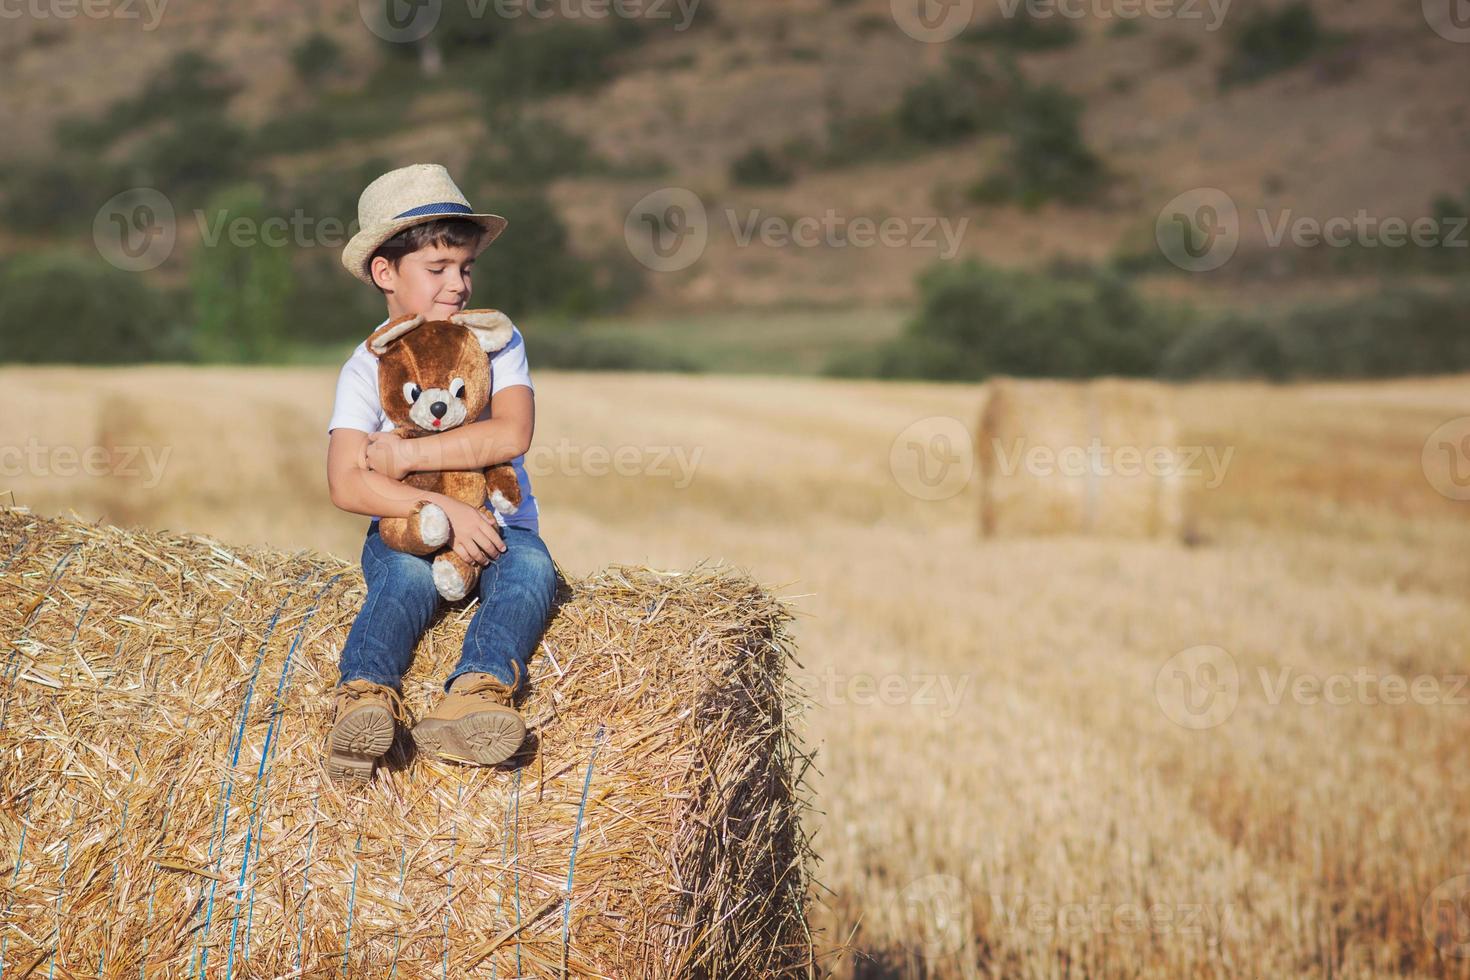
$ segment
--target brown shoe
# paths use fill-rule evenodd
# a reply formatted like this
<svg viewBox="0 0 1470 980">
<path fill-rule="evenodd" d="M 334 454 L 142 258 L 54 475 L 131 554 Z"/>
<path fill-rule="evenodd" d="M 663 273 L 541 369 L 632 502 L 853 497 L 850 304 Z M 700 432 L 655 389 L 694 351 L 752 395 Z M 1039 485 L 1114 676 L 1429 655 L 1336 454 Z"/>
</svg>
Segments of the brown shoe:
<svg viewBox="0 0 1470 980">
<path fill-rule="evenodd" d="M 509 758 L 519 750 L 526 733 L 524 722 L 513 706 L 514 685 L 507 685 L 489 673 L 470 672 L 456 678 L 448 694 L 411 731 L 417 747 L 442 759 L 479 765 L 495 765 Z M 518 681 L 519 668 L 515 664 Z"/>
<path fill-rule="evenodd" d="M 371 778 L 374 763 L 387 753 L 393 742 L 396 720 L 409 724 L 410 720 L 397 690 L 363 679 L 354 679 L 336 687 L 334 723 L 329 738 L 328 774 L 331 778 L 365 782 Z"/>
</svg>

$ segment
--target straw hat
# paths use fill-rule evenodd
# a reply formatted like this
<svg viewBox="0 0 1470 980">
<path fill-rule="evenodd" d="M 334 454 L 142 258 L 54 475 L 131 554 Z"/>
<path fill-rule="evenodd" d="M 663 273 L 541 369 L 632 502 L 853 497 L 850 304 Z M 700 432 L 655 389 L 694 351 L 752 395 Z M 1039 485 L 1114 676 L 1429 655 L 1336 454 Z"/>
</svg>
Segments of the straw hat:
<svg viewBox="0 0 1470 980">
<path fill-rule="evenodd" d="M 359 230 L 343 249 L 342 262 L 349 272 L 366 283 L 373 284 L 367 267 L 369 259 L 379 246 L 402 230 L 433 219 L 447 217 L 462 218 L 479 224 L 484 230 L 473 252 L 477 256 L 506 228 L 507 220 L 499 215 L 474 212 L 443 166 L 436 164 L 414 164 L 385 173 L 370 183 L 360 195 L 358 206 Z"/>
</svg>

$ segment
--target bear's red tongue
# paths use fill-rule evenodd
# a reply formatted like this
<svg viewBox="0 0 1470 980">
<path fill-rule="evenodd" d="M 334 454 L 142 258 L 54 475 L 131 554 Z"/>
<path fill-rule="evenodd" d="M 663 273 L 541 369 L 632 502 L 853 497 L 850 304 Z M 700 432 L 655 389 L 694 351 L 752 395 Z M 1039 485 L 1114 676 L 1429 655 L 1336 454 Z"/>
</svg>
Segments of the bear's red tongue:
<svg viewBox="0 0 1470 980">
<path fill-rule="evenodd" d="M 436 427 L 438 427 L 442 424 L 440 419 L 435 419 L 432 424 Z"/>
</svg>

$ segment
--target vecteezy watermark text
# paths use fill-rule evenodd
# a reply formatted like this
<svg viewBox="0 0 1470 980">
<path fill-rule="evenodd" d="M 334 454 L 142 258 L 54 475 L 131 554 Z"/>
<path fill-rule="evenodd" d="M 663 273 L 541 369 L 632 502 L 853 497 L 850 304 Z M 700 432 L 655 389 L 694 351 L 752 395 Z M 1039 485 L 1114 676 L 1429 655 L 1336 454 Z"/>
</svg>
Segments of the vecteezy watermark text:
<svg viewBox="0 0 1470 980">
<path fill-rule="evenodd" d="M 1309 215 L 1290 209 L 1254 208 L 1250 213 L 1259 228 L 1260 239 L 1267 248 L 1278 249 L 1289 246 L 1301 249 L 1470 249 L 1470 217 L 1453 215 L 1408 217 L 1375 214 L 1363 208 L 1350 215 Z M 1239 247 L 1245 225 L 1235 199 L 1219 188 L 1196 188 L 1174 197 L 1158 214 L 1154 233 L 1161 254 L 1176 267 L 1192 272 L 1216 271 L 1230 261 Z"/>
<path fill-rule="evenodd" d="M 687 488 L 693 480 L 705 447 L 697 446 L 691 450 L 683 446 L 650 446 L 626 445 L 615 447 L 600 445 L 578 446 L 564 438 L 554 444 L 532 446 L 524 456 L 524 467 L 530 476 L 558 475 L 572 477 L 601 477 L 605 476 L 670 478 L 676 490 Z"/>
<path fill-rule="evenodd" d="M 537 19 L 594 20 L 616 17 L 629 20 L 664 21 L 679 18 L 672 29 L 682 32 L 690 26 L 701 0 L 358 0 L 359 16 L 365 26 L 376 36 L 391 43 L 412 44 L 429 37 L 441 20 L 446 2 L 463 2 L 469 19 L 479 20 L 491 17 L 501 20 L 529 17 Z"/>
<path fill-rule="evenodd" d="M 80 17 L 92 20 L 138 20 L 146 14 L 147 18 L 141 26 L 143 31 L 151 31 L 157 28 L 170 0 L 0 0 L 0 20 L 15 20 L 23 18 L 38 20 L 52 19 L 69 20 Z"/>
<path fill-rule="evenodd" d="M 959 710 L 972 680 L 971 674 L 913 673 L 844 673 L 828 668 L 819 673 L 792 674 L 793 686 L 822 706 L 888 707 L 909 706 L 937 708 L 936 715 L 942 719 L 952 718 Z"/>
<path fill-rule="evenodd" d="M 1306 707 L 1324 706 L 1470 706 L 1470 675 L 1456 673 L 1407 675 L 1364 667 L 1322 674 L 1283 665 L 1257 667 L 1253 675 L 1264 703 L 1275 708 L 1286 702 Z M 1237 708 L 1245 681 L 1253 676 L 1241 672 L 1234 656 L 1219 646 L 1201 645 L 1171 655 L 1155 676 L 1155 698 L 1165 716 L 1182 727 L 1197 730 L 1214 728 L 1228 720 Z"/>
<path fill-rule="evenodd" d="M 172 451 L 172 446 L 157 447 L 145 445 L 109 446 L 95 445 L 81 448 L 69 445 L 47 445 L 32 437 L 23 445 L 0 445 L 0 477 L 31 476 L 53 478 L 94 477 L 109 476 L 126 479 L 142 479 L 140 485 L 144 490 L 158 486 Z"/>
<path fill-rule="evenodd" d="M 1036 477 L 1111 477 L 1198 478 L 1205 489 L 1216 489 L 1223 482 L 1234 455 L 1235 447 L 1226 447 L 1223 452 L 1212 446 L 1166 446 L 1106 445 L 1097 436 L 1086 445 L 1051 446 L 1047 445 L 1028 445 L 1026 438 L 1013 439 L 1008 448 L 1000 439 L 992 439 L 992 446 L 998 470 L 1003 476 L 1012 476 L 1021 471 Z"/>
<path fill-rule="evenodd" d="M 1023 16 L 1035 21 L 1044 21 L 1051 18 L 1107 20 L 1164 19 L 1204 22 L 1205 30 L 1213 32 L 1223 25 L 1233 0 L 996 0 L 996 14 L 1002 20 L 1013 20 Z M 903 32 L 915 40 L 927 43 L 944 43 L 957 37 L 976 24 L 995 19 L 978 0 L 890 0 L 890 16 Z"/>
<path fill-rule="evenodd" d="M 827 208 L 821 215 L 791 216 L 766 212 L 760 209 L 723 209 L 724 222 L 713 221 L 700 196 L 686 188 L 662 188 L 642 197 L 625 216 L 624 239 L 631 254 L 647 268 L 664 273 L 688 268 L 702 257 L 712 236 L 726 233 L 735 246 L 744 249 L 754 244 L 777 249 L 911 248 L 935 251 L 941 260 L 950 260 L 958 253 L 970 221 L 969 216 L 956 220 L 940 215 L 874 217 Z"/>
</svg>

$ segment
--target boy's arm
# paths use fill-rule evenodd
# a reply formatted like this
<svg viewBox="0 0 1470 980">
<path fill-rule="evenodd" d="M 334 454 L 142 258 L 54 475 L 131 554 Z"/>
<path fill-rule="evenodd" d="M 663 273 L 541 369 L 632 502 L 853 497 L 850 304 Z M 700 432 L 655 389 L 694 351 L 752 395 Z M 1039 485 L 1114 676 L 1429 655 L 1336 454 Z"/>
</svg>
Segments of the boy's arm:
<svg viewBox="0 0 1470 980">
<path fill-rule="evenodd" d="M 368 463 L 375 475 L 388 476 L 413 472 L 453 470 L 475 470 L 511 460 L 529 451 L 534 431 L 534 397 L 531 387 L 511 384 L 491 397 L 491 418 L 468 423 L 446 432 L 409 439 L 393 436 L 391 432 L 374 434 L 367 452 Z"/>
<path fill-rule="evenodd" d="M 410 487 L 381 473 L 371 471 L 363 466 L 363 455 L 368 433 L 348 428 L 334 428 L 330 433 L 327 457 L 327 473 L 331 502 L 340 509 L 365 516 L 394 517 L 409 517 L 417 502 L 426 499 L 438 503 L 443 495 Z"/>
<path fill-rule="evenodd" d="M 390 517 L 409 517 L 418 501 L 430 501 L 444 509 L 452 528 L 452 549 L 467 562 L 484 565 L 506 550 L 496 524 L 480 507 L 472 507 L 446 495 L 409 486 L 387 476 L 367 469 L 363 462 L 368 433 L 339 426 L 331 430 L 327 457 L 329 491 L 333 504 L 342 510 L 367 516 Z"/>
</svg>

